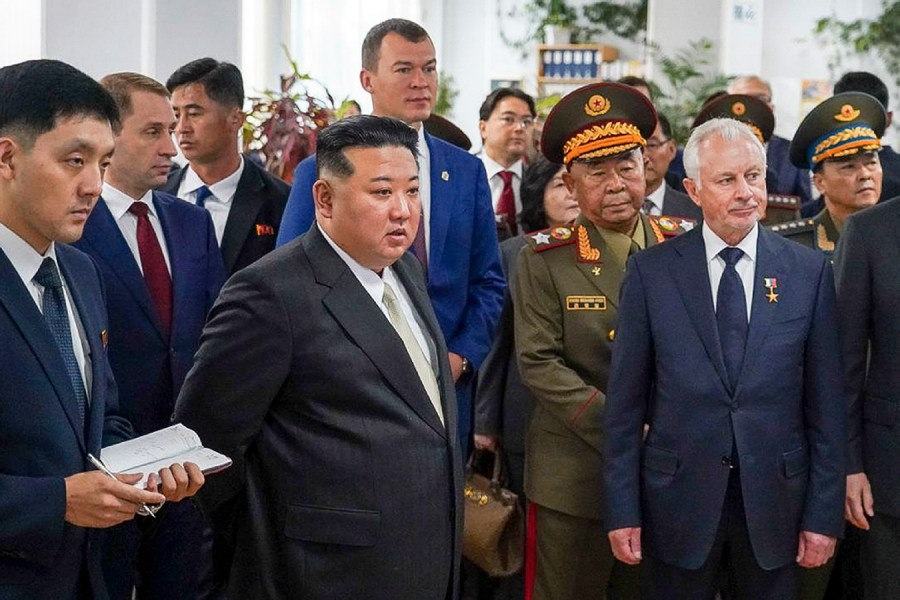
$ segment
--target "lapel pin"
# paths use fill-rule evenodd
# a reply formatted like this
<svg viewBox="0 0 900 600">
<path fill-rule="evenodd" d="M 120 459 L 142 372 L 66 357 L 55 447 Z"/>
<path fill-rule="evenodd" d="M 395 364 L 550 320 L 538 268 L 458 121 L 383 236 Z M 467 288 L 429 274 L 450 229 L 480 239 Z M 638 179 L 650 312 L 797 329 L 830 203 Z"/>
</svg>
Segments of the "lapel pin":
<svg viewBox="0 0 900 600">
<path fill-rule="evenodd" d="M 594 276 L 599 276 L 601 273 L 601 268 L 598 266 L 596 266 L 592 268 L 591 271 Z"/>
<path fill-rule="evenodd" d="M 778 303 L 778 294 L 774 292 L 777 287 L 777 278 L 764 278 L 764 285 L 768 290 L 766 297 L 770 303 Z"/>
<path fill-rule="evenodd" d="M 448 171 L 442 171 L 441 176 L 442 180 L 445 181 L 449 181 L 450 176 Z"/>
<path fill-rule="evenodd" d="M 107 348 L 108 344 L 108 333 L 106 329 L 105 329 L 101 331 L 100 336 L 102 348 L 105 350 Z"/>
</svg>

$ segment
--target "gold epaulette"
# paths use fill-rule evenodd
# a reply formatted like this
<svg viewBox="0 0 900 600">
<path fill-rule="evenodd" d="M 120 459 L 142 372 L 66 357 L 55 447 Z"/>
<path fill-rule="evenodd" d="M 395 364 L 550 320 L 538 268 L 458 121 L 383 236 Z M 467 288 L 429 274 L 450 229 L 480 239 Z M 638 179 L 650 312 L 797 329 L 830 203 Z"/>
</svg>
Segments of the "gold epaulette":
<svg viewBox="0 0 900 600">
<path fill-rule="evenodd" d="M 687 232 L 694 228 L 696 224 L 695 220 L 688 218 L 669 216 L 661 216 L 649 215 L 648 218 L 651 228 L 660 243 L 663 239 L 677 236 Z"/>
<path fill-rule="evenodd" d="M 809 218 L 780 223 L 769 227 L 770 231 L 777 233 L 783 236 L 790 236 L 794 234 L 811 231 L 814 229 L 815 223 L 814 219 Z"/>
<path fill-rule="evenodd" d="M 524 235 L 525 240 L 535 252 L 540 252 L 562 246 L 573 244 L 576 240 L 574 232 L 574 227 L 564 226 L 559 226 L 536 231 Z"/>
</svg>

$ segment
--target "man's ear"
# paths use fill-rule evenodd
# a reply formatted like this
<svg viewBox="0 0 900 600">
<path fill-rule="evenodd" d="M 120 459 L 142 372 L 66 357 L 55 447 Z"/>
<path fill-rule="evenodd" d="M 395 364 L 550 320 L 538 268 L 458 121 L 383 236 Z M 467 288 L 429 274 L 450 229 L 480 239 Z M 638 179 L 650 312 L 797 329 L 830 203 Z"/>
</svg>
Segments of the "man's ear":
<svg viewBox="0 0 900 600">
<path fill-rule="evenodd" d="M 825 191 L 824 187 L 824 178 L 822 172 L 824 165 L 820 169 L 814 170 L 812 174 L 812 181 L 814 186 L 819 193 L 824 195 Z"/>
<path fill-rule="evenodd" d="M 320 216 L 326 219 L 331 219 L 333 212 L 333 208 L 334 190 L 331 183 L 324 179 L 318 179 L 314 184 L 312 190 L 317 220 Z"/>
<path fill-rule="evenodd" d="M 0 179 L 6 180 L 10 180 L 14 178 L 17 164 L 17 158 L 23 149 L 13 138 L 7 137 L 0 137 Z"/>
<path fill-rule="evenodd" d="M 235 108 L 230 112 L 228 119 L 229 125 L 239 130 L 243 124 L 245 119 L 245 115 L 240 108 Z"/>
<path fill-rule="evenodd" d="M 363 68 L 360 72 L 359 79 L 360 77 L 360 83 L 363 89 L 367 92 L 371 94 L 373 91 L 373 87 L 371 83 L 371 73 L 367 69 Z"/>
<path fill-rule="evenodd" d="M 698 191 L 694 181 L 687 177 L 683 179 L 683 184 L 687 193 L 691 199 L 696 205 L 702 209 L 702 205 L 699 200 Z"/>
<path fill-rule="evenodd" d="M 562 174 L 561 178 L 567 189 L 570 194 L 575 194 L 575 182 L 574 178 L 570 172 L 567 168 Z"/>
</svg>

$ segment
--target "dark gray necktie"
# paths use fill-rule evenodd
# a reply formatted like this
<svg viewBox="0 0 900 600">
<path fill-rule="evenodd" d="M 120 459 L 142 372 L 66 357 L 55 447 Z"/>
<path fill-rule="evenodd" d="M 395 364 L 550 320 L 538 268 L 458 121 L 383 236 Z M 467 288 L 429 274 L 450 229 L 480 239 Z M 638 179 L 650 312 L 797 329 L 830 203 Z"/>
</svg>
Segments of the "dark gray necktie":
<svg viewBox="0 0 900 600">
<path fill-rule="evenodd" d="M 44 288 L 42 303 L 42 312 L 62 357 L 69 378 L 73 388 L 79 414 L 83 425 L 85 417 L 87 404 L 87 398 L 83 378 L 73 349 L 71 332 L 62 283 L 56 264 L 51 257 L 45 258 L 33 280 Z"/>
<path fill-rule="evenodd" d="M 745 293 L 741 279 L 736 270 L 735 266 L 744 253 L 740 248 L 727 247 L 720 251 L 719 256 L 725 261 L 726 265 L 719 284 L 717 295 L 716 316 L 719 335 L 724 361 L 732 390 L 736 385 L 744 355 L 748 329 L 748 325 Z"/>
</svg>

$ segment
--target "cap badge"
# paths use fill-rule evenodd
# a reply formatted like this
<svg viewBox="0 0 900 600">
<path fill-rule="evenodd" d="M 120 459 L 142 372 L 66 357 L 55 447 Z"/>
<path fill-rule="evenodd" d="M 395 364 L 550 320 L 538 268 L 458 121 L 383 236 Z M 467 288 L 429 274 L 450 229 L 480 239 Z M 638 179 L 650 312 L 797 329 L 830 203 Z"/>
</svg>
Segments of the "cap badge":
<svg viewBox="0 0 900 600">
<path fill-rule="evenodd" d="M 846 104 L 842 106 L 839 114 L 834 115 L 834 119 L 843 122 L 848 122 L 858 118 L 860 114 L 860 110 L 856 109 L 850 104 Z"/>
<path fill-rule="evenodd" d="M 584 107 L 584 110 L 587 115 L 594 117 L 602 115 L 609 111 L 611 107 L 611 103 L 602 95 L 592 95 Z"/>
<path fill-rule="evenodd" d="M 745 114 L 746 108 L 743 102 L 735 102 L 732 106 L 732 113 L 737 116 L 741 116 Z"/>
</svg>

